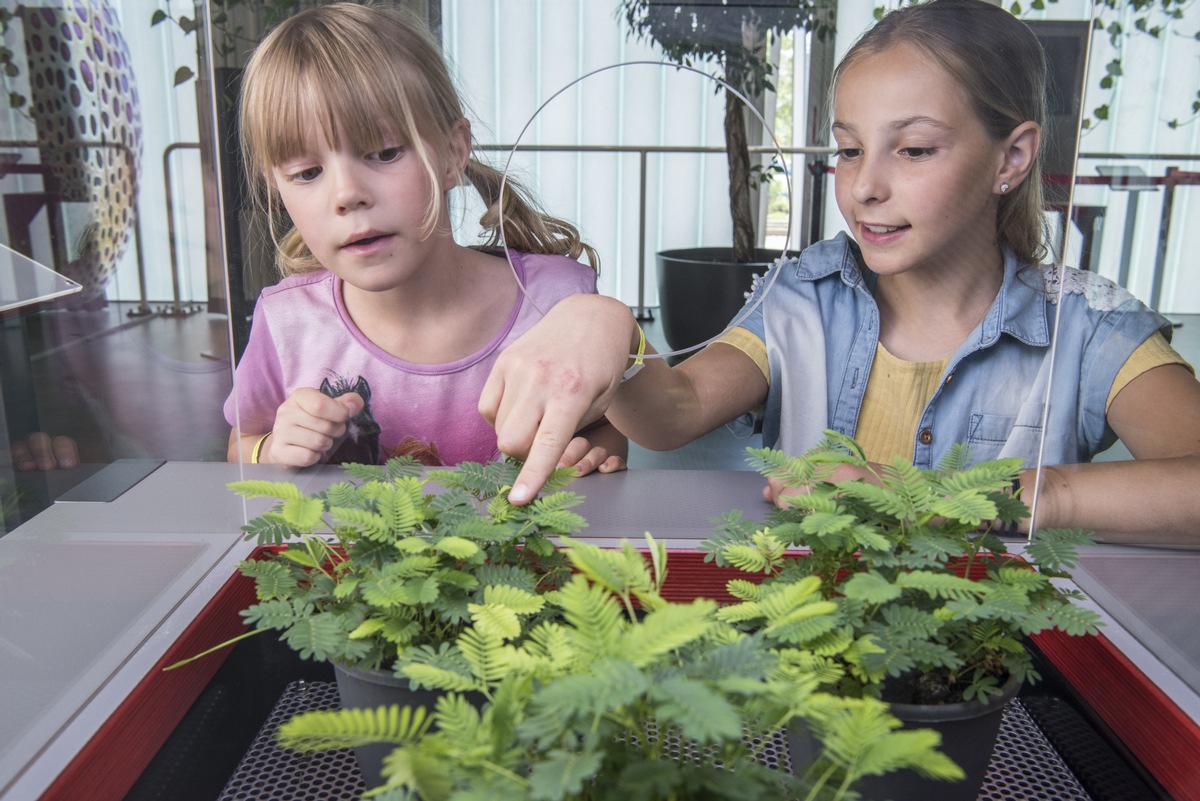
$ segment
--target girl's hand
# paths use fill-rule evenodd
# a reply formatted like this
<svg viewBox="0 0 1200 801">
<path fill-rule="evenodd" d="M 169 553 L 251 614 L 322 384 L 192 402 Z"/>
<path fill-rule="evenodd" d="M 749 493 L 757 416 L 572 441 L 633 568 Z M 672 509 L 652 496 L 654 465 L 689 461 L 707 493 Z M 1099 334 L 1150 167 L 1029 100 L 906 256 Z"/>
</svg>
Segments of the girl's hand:
<svg viewBox="0 0 1200 801">
<path fill-rule="evenodd" d="M 482 391 L 479 404 L 480 413 L 496 428 L 500 452 L 526 460 L 509 496 L 511 503 L 522 504 L 533 498 L 559 463 L 580 429 L 603 414 L 622 379 L 636 326 L 629 308 L 615 299 L 592 295 L 574 295 L 559 302 L 538 323 L 501 353 Z"/>
<path fill-rule="evenodd" d="M 808 494 L 810 488 L 789 486 L 779 479 L 769 478 L 767 485 L 763 490 L 764 499 L 780 509 L 790 508 L 787 498 L 796 496 Z M 880 485 L 879 477 L 871 470 L 853 465 L 844 465 L 838 465 L 827 481 L 834 483 L 853 480 L 861 480 Z M 873 465 L 877 470 L 881 465 Z"/>
<path fill-rule="evenodd" d="M 337 440 L 345 434 L 348 421 L 363 409 L 364 401 L 357 393 L 348 393 L 333 399 L 314 388 L 300 388 L 291 394 L 278 409 L 271 435 L 264 443 L 258 461 L 275 463 L 297 468 L 310 466 L 324 460 L 325 456 L 334 448 Z"/>
</svg>

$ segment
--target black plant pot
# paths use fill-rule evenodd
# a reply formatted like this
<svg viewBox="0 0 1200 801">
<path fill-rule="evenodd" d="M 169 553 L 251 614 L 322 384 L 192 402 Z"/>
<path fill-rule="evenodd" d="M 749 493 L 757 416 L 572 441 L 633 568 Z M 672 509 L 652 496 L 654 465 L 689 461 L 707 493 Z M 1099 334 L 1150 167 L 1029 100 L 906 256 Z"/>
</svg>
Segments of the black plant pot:
<svg viewBox="0 0 1200 801">
<path fill-rule="evenodd" d="M 658 252 L 657 257 L 657 274 L 662 330 L 670 350 L 680 350 L 697 345 L 721 333 L 744 305 L 746 292 L 750 292 L 753 274 L 762 275 L 781 254 L 780 250 L 760 249 L 755 250 L 755 261 L 747 263 L 732 262 L 730 248 L 690 248 Z"/>
<path fill-rule="evenodd" d="M 928 728 L 938 731 L 942 737 L 940 750 L 963 769 L 966 778 L 956 783 L 924 778 L 912 770 L 897 771 L 880 776 L 865 777 L 852 785 L 865 801 L 932 801 L 973 801 L 977 799 L 993 753 L 1005 707 L 1018 693 L 1022 683 L 1011 677 L 999 695 L 984 703 L 973 701 L 942 705 L 889 703 L 891 713 L 901 721 L 905 730 Z M 820 746 L 800 720 L 788 728 L 787 737 L 794 771 L 800 774 L 812 762 Z"/>
<path fill-rule="evenodd" d="M 335 675 L 342 708 L 359 708 L 368 709 L 392 705 L 416 707 L 424 707 L 427 713 L 432 714 L 437 700 L 441 693 L 433 690 L 410 690 L 408 678 L 401 679 L 388 672 L 343 666 L 334 663 Z M 354 751 L 367 788 L 371 789 L 383 784 L 382 767 L 384 759 L 394 748 L 392 744 L 379 743 L 356 747 Z"/>
</svg>

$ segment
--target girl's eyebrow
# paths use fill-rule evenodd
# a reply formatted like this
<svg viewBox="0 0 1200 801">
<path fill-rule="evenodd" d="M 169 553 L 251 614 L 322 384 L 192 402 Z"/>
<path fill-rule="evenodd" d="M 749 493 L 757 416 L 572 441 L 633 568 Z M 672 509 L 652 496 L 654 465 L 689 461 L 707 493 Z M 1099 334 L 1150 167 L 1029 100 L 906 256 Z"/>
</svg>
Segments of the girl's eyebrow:
<svg viewBox="0 0 1200 801">
<path fill-rule="evenodd" d="M 948 131 L 952 130 L 952 126 L 934 118 L 922 115 L 916 115 L 911 117 L 904 118 L 889 123 L 888 128 L 897 131 L 910 127 L 920 125 L 928 125 Z M 852 124 L 834 120 L 831 127 L 835 130 L 841 130 L 852 134 L 855 128 Z"/>
<path fill-rule="evenodd" d="M 894 130 L 898 130 L 917 125 L 929 125 L 946 130 L 951 130 L 952 126 L 934 118 L 920 115 L 910 117 L 895 121 L 888 126 Z"/>
</svg>

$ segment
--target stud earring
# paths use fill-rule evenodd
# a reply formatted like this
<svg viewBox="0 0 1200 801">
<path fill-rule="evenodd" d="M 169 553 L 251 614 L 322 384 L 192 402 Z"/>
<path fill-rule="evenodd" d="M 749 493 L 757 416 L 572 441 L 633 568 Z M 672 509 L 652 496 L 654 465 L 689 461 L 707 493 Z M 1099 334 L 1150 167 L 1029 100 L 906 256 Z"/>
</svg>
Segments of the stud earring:
<svg viewBox="0 0 1200 801">
<path fill-rule="evenodd" d="M 1006 194 L 1011 186 L 1007 183 L 1002 183 L 999 188 L 1000 194 Z"/>
</svg>

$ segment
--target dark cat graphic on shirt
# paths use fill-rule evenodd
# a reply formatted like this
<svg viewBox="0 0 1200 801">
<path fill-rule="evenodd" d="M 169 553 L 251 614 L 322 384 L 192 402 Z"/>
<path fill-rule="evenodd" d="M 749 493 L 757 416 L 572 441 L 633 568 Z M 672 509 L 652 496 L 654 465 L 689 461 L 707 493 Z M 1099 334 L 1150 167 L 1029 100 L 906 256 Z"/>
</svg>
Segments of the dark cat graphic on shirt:
<svg viewBox="0 0 1200 801">
<path fill-rule="evenodd" d="M 332 384 L 329 379 L 322 380 L 319 390 L 332 399 L 351 392 L 357 393 L 364 401 L 363 409 L 349 420 L 344 439 L 328 458 L 328 462 L 334 464 L 349 463 L 380 464 L 380 428 L 371 411 L 371 391 L 369 383 L 361 375 L 353 385 L 348 379 L 336 378 Z"/>
</svg>

